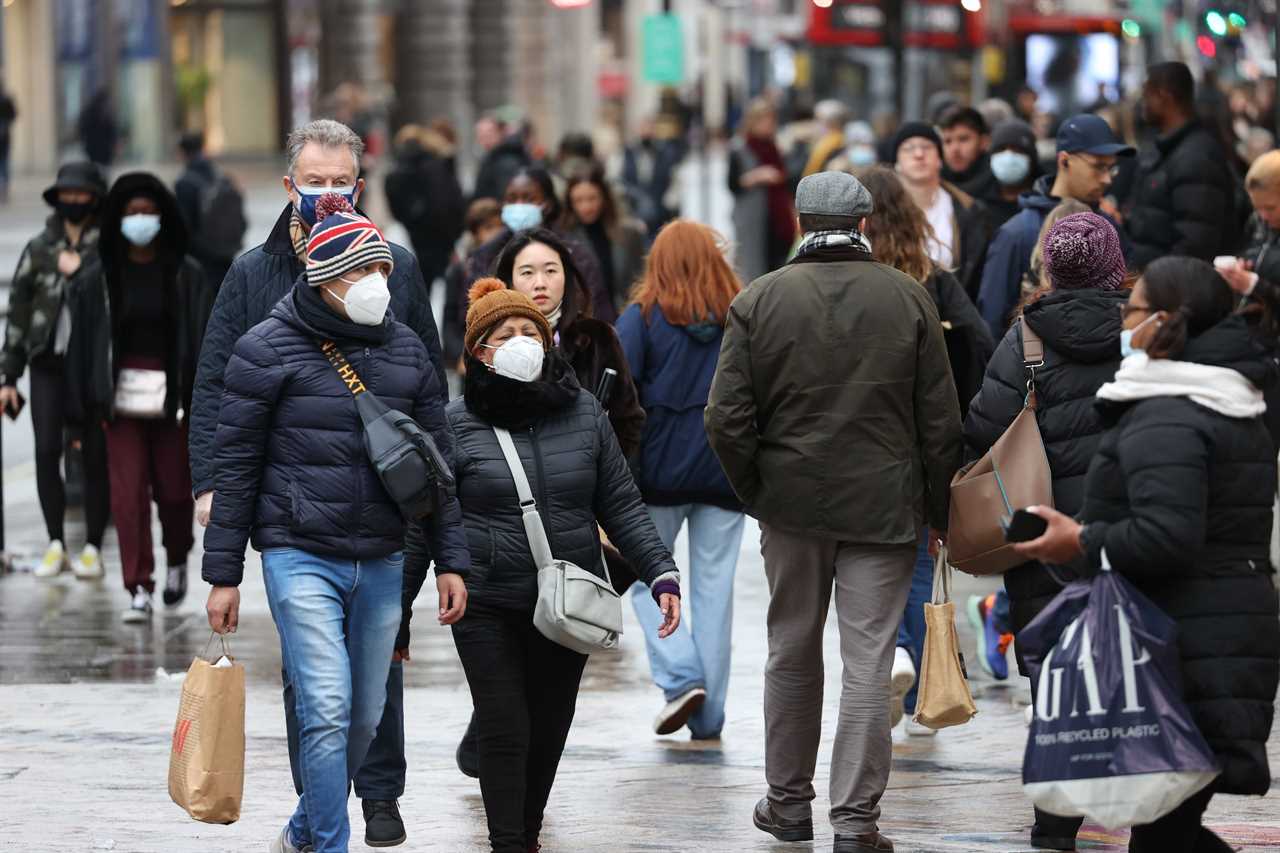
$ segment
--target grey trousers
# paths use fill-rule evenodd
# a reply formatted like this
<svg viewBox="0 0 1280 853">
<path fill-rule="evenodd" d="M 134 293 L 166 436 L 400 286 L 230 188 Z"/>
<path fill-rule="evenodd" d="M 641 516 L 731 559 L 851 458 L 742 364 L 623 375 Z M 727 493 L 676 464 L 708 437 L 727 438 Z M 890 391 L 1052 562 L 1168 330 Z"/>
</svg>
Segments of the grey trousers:
<svg viewBox="0 0 1280 853">
<path fill-rule="evenodd" d="M 909 590 L 917 546 L 868 546 L 796 535 L 762 524 L 761 546 L 770 593 L 767 621 L 769 650 L 764 695 L 767 793 L 775 814 L 784 821 L 808 820 L 815 793 L 812 785 L 820 739 L 824 680 L 823 631 L 834 588 L 843 670 L 841 700 L 830 775 L 830 822 L 838 834 L 859 834 L 878 830 L 879 802 L 888 781 L 891 761 L 890 675 L 898 627 Z"/>
</svg>

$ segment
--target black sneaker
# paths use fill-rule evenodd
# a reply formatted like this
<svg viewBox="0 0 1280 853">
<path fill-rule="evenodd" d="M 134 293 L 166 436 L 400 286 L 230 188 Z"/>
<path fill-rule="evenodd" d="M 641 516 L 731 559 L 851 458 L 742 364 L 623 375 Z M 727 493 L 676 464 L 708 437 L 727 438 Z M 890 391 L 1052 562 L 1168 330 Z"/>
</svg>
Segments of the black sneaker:
<svg viewBox="0 0 1280 853">
<path fill-rule="evenodd" d="M 1030 843 L 1033 848 L 1060 851 L 1073 851 L 1077 850 L 1076 843 L 1075 837 L 1050 836 L 1037 834 L 1033 832 L 1030 838 Z"/>
<path fill-rule="evenodd" d="M 877 831 L 851 836 L 835 835 L 833 853 L 894 853 L 894 846 L 892 842 Z"/>
<path fill-rule="evenodd" d="M 812 819 L 794 822 L 783 822 L 776 818 L 767 798 L 763 798 L 756 804 L 753 814 L 753 823 L 759 829 L 772 835 L 777 839 L 785 842 L 812 841 L 814 837 Z"/>
<path fill-rule="evenodd" d="M 468 777 L 478 779 L 480 774 L 479 766 L 478 737 L 476 731 L 474 712 L 455 754 L 456 763 L 461 773 Z"/>
<path fill-rule="evenodd" d="M 403 821 L 398 810 L 397 800 L 367 800 L 362 800 L 362 809 L 366 824 L 365 845 L 372 847 L 390 847 L 399 845 L 405 842 L 407 837 Z"/>
<path fill-rule="evenodd" d="M 188 585 L 187 570 L 187 564 L 182 564 L 168 567 L 166 578 L 166 585 L 162 595 L 165 606 L 174 606 L 180 603 L 185 597 Z"/>
</svg>

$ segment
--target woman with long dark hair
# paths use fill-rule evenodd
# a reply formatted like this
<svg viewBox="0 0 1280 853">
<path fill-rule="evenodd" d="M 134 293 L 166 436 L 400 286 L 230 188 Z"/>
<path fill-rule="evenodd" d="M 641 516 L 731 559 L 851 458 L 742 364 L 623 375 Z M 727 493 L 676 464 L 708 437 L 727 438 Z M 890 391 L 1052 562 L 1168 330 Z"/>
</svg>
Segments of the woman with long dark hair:
<svg viewBox="0 0 1280 853">
<path fill-rule="evenodd" d="M 1121 347 L 1128 353 L 1115 377 L 1097 392 L 1098 405 L 1109 428 L 1089 466 L 1079 520 L 1046 506 L 1029 509 L 1050 522 L 1044 536 L 1016 547 L 1025 556 L 1054 564 L 1071 564 L 1086 575 L 1100 570 L 1104 559 L 1177 623 L 1183 694 L 1195 723 L 1218 759 L 1222 771 L 1214 781 L 1157 821 L 1132 829 L 1129 849 L 1135 853 L 1210 853 L 1234 849 L 1200 823 L 1214 793 L 1264 795 L 1272 784 L 1267 749 L 1280 670 L 1280 614 L 1269 559 L 1273 501 L 1277 483 L 1276 453 L 1262 418 L 1265 389 L 1276 381 L 1275 298 L 1267 293 L 1261 323 L 1235 312 L 1236 300 L 1226 282 L 1204 260 L 1168 256 L 1148 265 L 1123 307 Z"/>
<path fill-rule="evenodd" d="M 621 216 L 612 192 L 601 170 L 597 167 L 589 171 L 576 173 L 569 178 L 565 195 L 566 203 L 562 229 L 567 235 L 591 248 L 601 269 L 603 279 L 609 289 L 616 308 L 620 311 L 626 303 L 629 292 L 643 271 L 646 236 L 644 225 L 637 220 Z"/>
<path fill-rule="evenodd" d="M 740 503 L 709 446 L 702 418 L 717 363 L 728 307 L 742 287 L 723 255 L 720 236 L 706 226 L 679 218 L 661 229 L 650 252 L 644 274 L 616 327 L 646 414 L 643 444 L 639 454 L 638 479 L 641 493 L 666 547 L 672 550 L 680 529 L 688 524 L 690 605 L 697 613 L 692 631 L 683 627 L 662 644 L 652 638 L 662 616 L 639 583 L 633 588 L 633 603 L 645 635 L 652 675 L 666 702 L 654 725 L 657 734 L 671 734 L 687 724 L 694 739 L 717 739 L 724 725 L 730 666 L 734 578 L 745 518 Z"/>
<path fill-rule="evenodd" d="M 911 199 L 896 172 L 880 165 L 861 171 L 858 177 L 875 200 L 875 211 L 867 218 L 863 233 L 871 244 L 875 259 L 897 269 L 919 282 L 930 293 L 942 322 L 962 414 L 980 386 L 983 372 L 995 346 L 988 329 L 956 276 L 930 259 L 927 247 L 932 230 L 922 209 Z M 891 719 L 895 725 L 900 717 L 906 715 L 905 731 L 910 735 L 931 736 L 936 730 L 916 724 L 910 719 L 916 705 L 916 675 L 922 659 L 925 635 L 923 604 L 930 599 L 934 562 L 925 531 L 922 535 L 908 600 L 900 627 L 892 677 Z"/>
</svg>

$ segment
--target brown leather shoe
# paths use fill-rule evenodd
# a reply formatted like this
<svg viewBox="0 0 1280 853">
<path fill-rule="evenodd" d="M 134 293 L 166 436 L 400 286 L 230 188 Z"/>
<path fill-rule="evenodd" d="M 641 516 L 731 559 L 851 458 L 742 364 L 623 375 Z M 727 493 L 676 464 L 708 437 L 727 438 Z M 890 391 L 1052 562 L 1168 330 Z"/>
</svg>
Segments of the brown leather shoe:
<svg viewBox="0 0 1280 853">
<path fill-rule="evenodd" d="M 794 822 L 783 822 L 775 816 L 768 798 L 762 798 L 755 807 L 753 814 L 753 823 L 759 829 L 772 835 L 778 840 L 787 842 L 808 841 L 813 841 L 813 828 L 812 819 Z"/>
<path fill-rule="evenodd" d="M 835 835 L 834 853 L 893 853 L 894 847 L 892 842 L 878 832 L 871 832 L 857 835 Z"/>
</svg>

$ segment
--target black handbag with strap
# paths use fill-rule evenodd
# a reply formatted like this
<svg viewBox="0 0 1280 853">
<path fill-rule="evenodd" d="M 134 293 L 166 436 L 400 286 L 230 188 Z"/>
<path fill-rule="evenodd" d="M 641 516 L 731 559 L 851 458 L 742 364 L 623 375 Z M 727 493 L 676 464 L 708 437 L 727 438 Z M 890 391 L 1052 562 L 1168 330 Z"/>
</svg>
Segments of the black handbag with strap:
<svg viewBox="0 0 1280 853">
<path fill-rule="evenodd" d="M 390 408 L 367 389 L 336 343 L 330 340 L 320 342 L 320 349 L 335 369 L 353 396 L 363 425 L 363 441 L 367 455 L 384 488 L 407 520 L 416 520 L 433 514 L 441 508 L 455 484 L 451 466 L 440 452 L 431 435 L 410 416 Z"/>
</svg>

